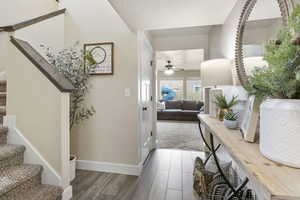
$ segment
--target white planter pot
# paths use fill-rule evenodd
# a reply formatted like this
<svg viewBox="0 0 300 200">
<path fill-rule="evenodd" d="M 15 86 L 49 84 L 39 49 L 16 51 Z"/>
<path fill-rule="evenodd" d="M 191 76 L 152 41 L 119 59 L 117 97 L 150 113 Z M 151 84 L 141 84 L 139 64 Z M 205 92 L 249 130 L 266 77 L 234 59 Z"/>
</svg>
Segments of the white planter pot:
<svg viewBox="0 0 300 200">
<path fill-rule="evenodd" d="M 76 165 L 77 157 L 74 155 L 70 155 L 70 181 L 73 181 L 75 179 L 76 175 Z"/>
<path fill-rule="evenodd" d="M 230 129 L 237 129 L 239 126 L 239 121 L 232 121 L 224 119 L 224 121 L 223 122 L 226 127 Z"/>
<path fill-rule="evenodd" d="M 260 150 L 263 155 L 271 160 L 293 167 L 300 168 L 300 100 L 276 99 L 268 99 L 261 104 L 260 111 Z"/>
</svg>

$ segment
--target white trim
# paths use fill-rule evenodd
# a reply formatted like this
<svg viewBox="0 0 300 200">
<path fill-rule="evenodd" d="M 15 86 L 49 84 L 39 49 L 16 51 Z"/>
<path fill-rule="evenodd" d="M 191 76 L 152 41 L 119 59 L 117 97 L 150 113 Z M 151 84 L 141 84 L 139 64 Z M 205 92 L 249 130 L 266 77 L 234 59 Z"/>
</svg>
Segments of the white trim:
<svg viewBox="0 0 300 200">
<path fill-rule="evenodd" d="M 61 178 L 59 174 L 56 171 L 43 157 L 33 145 L 25 138 L 21 132 L 21 131 L 16 128 L 16 116 L 10 115 L 6 115 L 4 119 L 3 125 L 8 127 L 9 129 L 8 138 L 7 136 L 8 143 L 15 144 L 20 144 L 25 146 L 26 150 L 24 154 L 24 161 L 27 163 L 37 164 L 43 166 L 42 181 L 43 184 L 48 184 L 52 185 L 61 186 Z"/>
<path fill-rule="evenodd" d="M 60 107 L 61 115 L 61 123 L 60 121 L 61 129 L 61 133 L 60 137 L 61 141 L 61 178 L 62 176 L 61 186 L 64 188 L 68 187 L 70 183 L 70 135 L 69 112 L 70 94 L 68 93 L 61 93 L 61 109 Z"/>
<path fill-rule="evenodd" d="M 103 162 L 92 161 L 84 160 L 78 160 L 77 163 L 77 169 L 87 170 L 94 171 L 102 172 L 113 173 L 129 175 L 138 176 L 140 175 L 142 170 L 143 164 L 141 163 L 137 165 L 130 165 L 113 163 Z"/>
<path fill-rule="evenodd" d="M 62 196 L 62 200 L 70 200 L 72 197 L 72 192 L 73 194 L 72 190 L 72 186 L 70 184 L 63 192 Z"/>
</svg>

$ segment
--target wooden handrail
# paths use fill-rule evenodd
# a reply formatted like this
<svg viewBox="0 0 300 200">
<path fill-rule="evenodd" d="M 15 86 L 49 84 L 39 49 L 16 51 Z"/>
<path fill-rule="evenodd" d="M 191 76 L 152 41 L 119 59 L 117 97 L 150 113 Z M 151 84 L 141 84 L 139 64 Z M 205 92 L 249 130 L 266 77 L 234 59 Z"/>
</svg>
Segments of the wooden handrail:
<svg viewBox="0 0 300 200">
<path fill-rule="evenodd" d="M 15 31 L 29 26 L 40 22 L 48 19 L 65 13 L 66 11 L 66 9 L 62 9 L 55 11 L 41 16 L 24 21 L 13 25 L 11 25 L 0 27 L 0 32 L 13 32 Z"/>
<path fill-rule="evenodd" d="M 28 58 L 31 62 L 33 64 L 56 86 L 59 91 L 63 92 L 71 92 L 75 90 L 75 89 L 71 82 L 67 79 L 52 65 L 37 51 L 27 42 L 16 38 L 11 36 L 11 41 L 16 47 L 16 48 L 22 52 L 24 56 Z"/>
</svg>

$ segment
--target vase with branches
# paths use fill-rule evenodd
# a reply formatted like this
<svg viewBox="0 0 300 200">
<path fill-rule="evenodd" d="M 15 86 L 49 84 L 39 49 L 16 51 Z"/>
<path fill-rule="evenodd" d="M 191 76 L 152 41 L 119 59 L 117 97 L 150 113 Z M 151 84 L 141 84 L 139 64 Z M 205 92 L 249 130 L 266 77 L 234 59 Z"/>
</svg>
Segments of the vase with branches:
<svg viewBox="0 0 300 200">
<path fill-rule="evenodd" d="M 93 57 L 88 53 L 84 55 L 83 51 L 78 51 L 76 47 L 77 47 L 77 43 L 71 47 L 58 52 L 59 53 L 54 53 L 51 48 L 46 46 L 41 45 L 45 52 L 45 56 L 50 63 L 57 68 L 59 72 L 63 74 L 73 85 L 75 89 L 70 95 L 70 129 L 72 129 L 75 125 L 79 124 L 83 121 L 88 119 L 95 114 L 95 110 L 93 106 L 86 106 L 85 99 L 91 87 L 89 83 L 90 73 L 95 63 Z M 84 62 L 86 59 L 86 63 Z"/>
</svg>

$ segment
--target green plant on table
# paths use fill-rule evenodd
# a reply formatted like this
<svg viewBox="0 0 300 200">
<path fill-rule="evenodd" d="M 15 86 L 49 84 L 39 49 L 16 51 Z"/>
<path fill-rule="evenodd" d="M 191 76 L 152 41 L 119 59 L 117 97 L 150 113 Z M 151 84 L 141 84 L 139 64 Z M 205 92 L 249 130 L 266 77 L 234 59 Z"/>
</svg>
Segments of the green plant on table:
<svg viewBox="0 0 300 200">
<path fill-rule="evenodd" d="M 217 95 L 215 96 L 216 100 L 215 102 L 217 106 L 221 109 L 225 109 L 229 110 L 230 109 L 234 106 L 238 104 L 237 96 L 233 96 L 231 100 L 229 102 L 227 101 L 225 96 L 223 95 Z"/>
<path fill-rule="evenodd" d="M 255 68 L 252 75 L 249 78 L 249 84 L 245 87 L 249 95 L 254 95 L 262 99 L 269 97 L 273 98 L 282 99 L 300 99 L 300 6 L 297 6 L 294 10 L 289 19 L 288 25 L 281 30 L 277 36 L 277 40 L 268 42 L 265 47 L 265 51 L 266 53 L 264 59 L 268 62 L 268 66 L 261 68 Z"/>
<path fill-rule="evenodd" d="M 225 112 L 231 111 L 229 110 L 234 106 L 238 104 L 237 96 L 233 96 L 231 100 L 230 99 L 229 103 L 224 95 L 216 95 L 215 98 L 216 99 L 214 103 L 216 103 L 216 104 L 219 108 L 219 110 L 218 117 L 220 121 L 223 121 Z"/>
<path fill-rule="evenodd" d="M 229 112 L 225 112 L 224 117 L 224 119 L 231 121 L 237 121 L 239 117 L 239 114 L 235 112 L 231 111 L 227 111 Z"/>
</svg>

